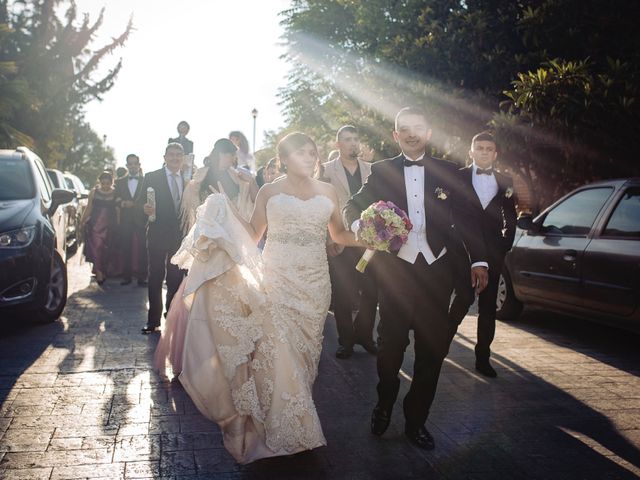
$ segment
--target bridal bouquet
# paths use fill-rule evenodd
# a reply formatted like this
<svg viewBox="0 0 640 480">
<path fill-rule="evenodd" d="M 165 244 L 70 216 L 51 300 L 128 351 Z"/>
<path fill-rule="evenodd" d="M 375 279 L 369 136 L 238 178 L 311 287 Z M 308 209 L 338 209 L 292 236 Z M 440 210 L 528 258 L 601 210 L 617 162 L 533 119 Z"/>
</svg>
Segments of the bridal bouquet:
<svg viewBox="0 0 640 480">
<path fill-rule="evenodd" d="M 407 214 L 393 203 L 389 201 L 378 201 L 370 206 L 362 212 L 359 222 L 358 237 L 374 248 L 372 249 L 367 249 L 355 268 L 360 272 L 364 272 L 369 261 L 373 256 L 376 250 L 391 252 L 397 252 L 407 242 L 409 233 L 413 226 L 410 221 Z"/>
</svg>

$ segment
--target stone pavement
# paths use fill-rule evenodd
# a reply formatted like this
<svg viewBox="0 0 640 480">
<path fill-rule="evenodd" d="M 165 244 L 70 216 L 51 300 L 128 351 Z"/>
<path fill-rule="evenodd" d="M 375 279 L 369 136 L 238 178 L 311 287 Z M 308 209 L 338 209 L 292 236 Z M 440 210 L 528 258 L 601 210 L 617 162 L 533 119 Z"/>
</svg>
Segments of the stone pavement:
<svg viewBox="0 0 640 480">
<path fill-rule="evenodd" d="M 432 453 L 413 448 L 404 438 L 401 408 L 397 405 L 389 431 L 380 439 L 369 434 L 369 415 L 375 401 L 375 359 L 361 350 L 346 362 L 335 359 L 336 340 L 333 322 L 329 317 L 315 395 L 328 446 L 291 457 L 265 460 L 246 466 L 237 466 L 222 446 L 218 428 L 198 413 L 178 382 L 165 381 L 149 368 L 158 335 L 144 336 L 139 333 L 145 321 L 146 290 L 109 281 L 102 287 L 88 283 L 88 269 L 74 257 L 72 264 L 72 292 L 62 320 L 48 325 L 3 327 L 0 336 L 0 479 L 130 478 L 199 479 L 317 478 L 340 479 L 626 479 L 640 476 L 640 357 L 638 336 L 531 311 L 519 324 L 498 324 L 494 359 L 500 377 L 489 381 L 473 372 L 474 316 L 467 316 L 443 369 L 440 385 L 428 424 L 438 446 Z M 402 395 L 407 389 L 412 366 L 410 353 L 403 368 Z"/>
</svg>

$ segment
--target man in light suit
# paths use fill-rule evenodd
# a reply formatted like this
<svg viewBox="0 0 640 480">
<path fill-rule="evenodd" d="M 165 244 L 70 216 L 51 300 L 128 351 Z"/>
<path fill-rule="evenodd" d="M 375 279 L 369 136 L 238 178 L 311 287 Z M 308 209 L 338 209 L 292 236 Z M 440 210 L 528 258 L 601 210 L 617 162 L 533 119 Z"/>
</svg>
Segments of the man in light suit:
<svg viewBox="0 0 640 480">
<path fill-rule="evenodd" d="M 344 247 L 333 243 L 328 245 L 329 262 L 335 318 L 338 334 L 339 346 L 336 352 L 336 357 L 342 359 L 349 358 L 353 353 L 354 344 L 359 344 L 371 354 L 377 354 L 377 347 L 372 337 L 377 307 L 377 291 L 371 270 L 362 274 L 355 270 L 355 266 L 365 250 L 354 247 Z M 356 128 L 347 124 L 339 129 L 336 136 L 336 146 L 339 153 L 337 158 L 324 164 L 324 179 L 332 184 L 337 192 L 341 209 L 345 206 L 350 197 L 359 191 L 371 172 L 371 165 L 359 159 L 360 149 L 359 135 Z M 358 304 L 359 308 L 354 320 L 352 314 L 353 304 Z"/>
</svg>

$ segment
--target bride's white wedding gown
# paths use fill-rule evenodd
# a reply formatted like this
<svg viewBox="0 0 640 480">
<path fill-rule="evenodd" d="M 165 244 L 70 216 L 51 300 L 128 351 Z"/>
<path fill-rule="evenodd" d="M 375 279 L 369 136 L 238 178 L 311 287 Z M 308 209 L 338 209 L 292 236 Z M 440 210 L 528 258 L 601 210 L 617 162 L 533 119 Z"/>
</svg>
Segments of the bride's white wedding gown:
<svg viewBox="0 0 640 480">
<path fill-rule="evenodd" d="M 180 380 L 200 411 L 219 424 L 223 433 L 225 446 L 238 462 L 246 463 L 265 457 L 290 454 L 326 445 L 312 397 L 312 387 L 316 377 L 322 342 L 322 332 L 330 300 L 330 285 L 325 247 L 327 225 L 335 205 L 327 196 L 318 195 L 306 200 L 280 193 L 268 199 L 267 206 L 268 235 L 262 258 L 220 194 L 210 196 L 198 212 L 198 220 L 177 256 L 191 257 L 190 270 L 185 290 L 186 302 L 190 309 Z"/>
</svg>

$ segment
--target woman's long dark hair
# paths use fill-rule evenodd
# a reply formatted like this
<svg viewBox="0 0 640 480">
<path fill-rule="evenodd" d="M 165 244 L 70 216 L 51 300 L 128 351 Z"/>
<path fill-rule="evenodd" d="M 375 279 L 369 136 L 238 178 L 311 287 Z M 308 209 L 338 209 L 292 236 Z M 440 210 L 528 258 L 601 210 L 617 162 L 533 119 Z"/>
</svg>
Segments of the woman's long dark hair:
<svg viewBox="0 0 640 480">
<path fill-rule="evenodd" d="M 238 149 L 229 139 L 221 138 L 215 142 L 214 147 L 208 158 L 208 170 L 200 186 L 200 194 L 201 198 L 206 198 L 211 192 L 209 188 L 211 186 L 218 191 L 218 182 L 222 183 L 226 192 L 230 198 L 236 197 L 239 192 L 239 188 L 230 178 L 227 172 L 219 169 L 220 154 L 231 154 L 236 153 Z"/>
<path fill-rule="evenodd" d="M 239 150 L 243 152 L 244 154 L 248 154 L 249 152 L 249 144 L 248 140 L 244 134 L 242 132 L 238 131 L 233 131 L 229 133 L 229 138 L 234 137 L 238 138 L 239 140 L 239 147 L 238 145 Z"/>
</svg>

